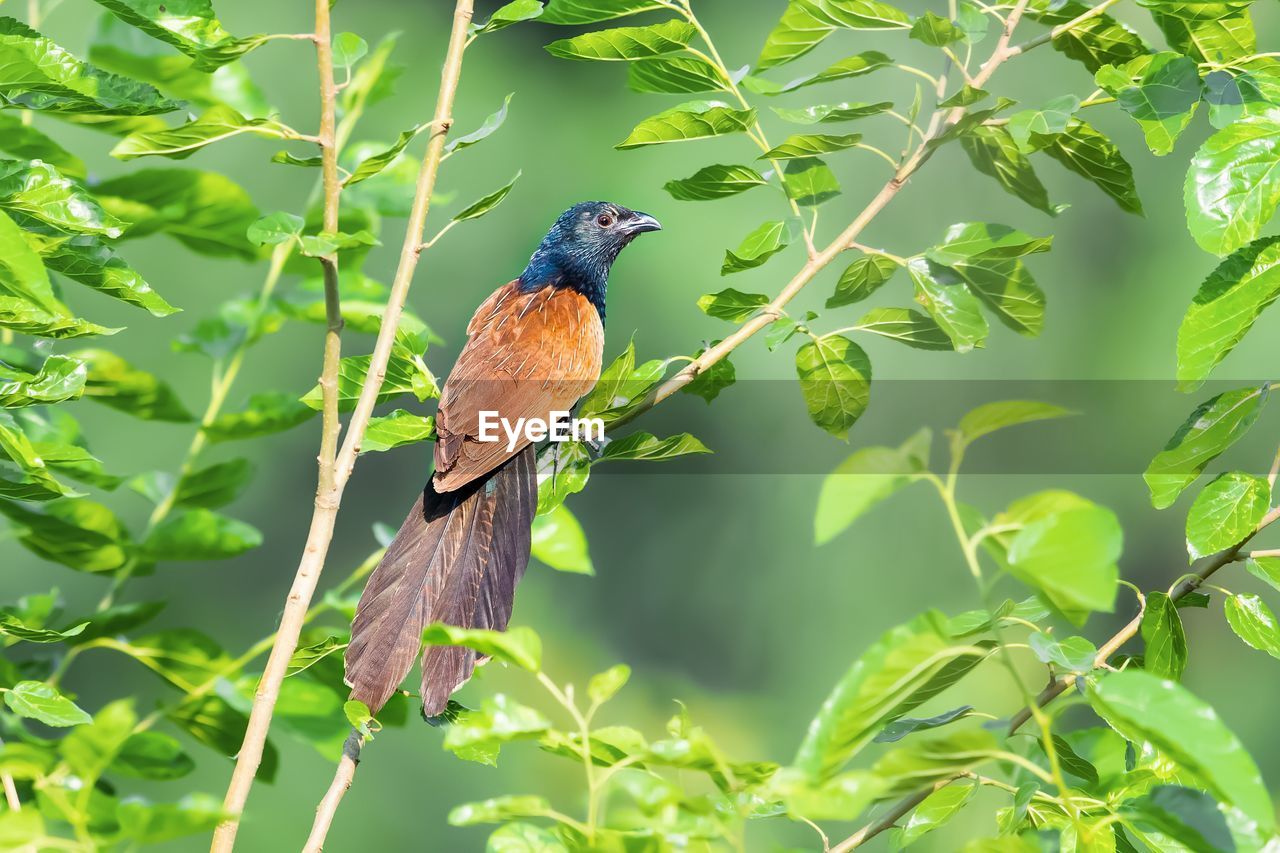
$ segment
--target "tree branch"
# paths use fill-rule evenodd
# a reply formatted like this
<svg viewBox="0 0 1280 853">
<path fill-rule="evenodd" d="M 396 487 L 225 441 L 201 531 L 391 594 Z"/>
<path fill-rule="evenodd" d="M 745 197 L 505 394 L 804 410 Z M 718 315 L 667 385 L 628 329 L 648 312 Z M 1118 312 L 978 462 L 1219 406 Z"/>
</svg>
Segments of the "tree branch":
<svg viewBox="0 0 1280 853">
<path fill-rule="evenodd" d="M 333 779 L 326 793 L 317 808 L 314 823 L 308 838 L 303 848 L 303 853 L 321 853 L 328 832 L 343 797 L 352 784 L 356 768 L 359 764 L 363 738 L 357 730 L 352 729 L 344 743 L 341 757 Z"/>
<path fill-rule="evenodd" d="M 332 422 L 326 417 L 320 462 L 320 481 L 308 536 L 265 669 L 256 691 L 250 719 L 223 806 L 229 816 L 216 830 L 212 850 L 227 853 L 233 848 L 239 821 L 261 759 L 275 704 L 330 546 L 342 494 L 353 470 L 359 448 L 385 375 L 399 322 L 418 259 L 418 251 L 457 90 L 466 31 L 472 15 L 473 0 L 458 0 L 441 81 L 431 139 L 419 175 L 399 263 L 367 374 L 344 442 L 337 452 L 336 398 Z M 333 142 L 332 115 L 335 94 L 328 34 L 328 0 L 317 0 L 317 44 L 327 118 L 322 121 L 322 138 Z M 330 324 L 326 336 L 326 376 L 334 387 L 321 389 L 336 396 L 337 361 L 330 366 L 330 343 L 340 326 L 329 313 Z M 336 264 L 326 264 L 326 309 L 336 308 Z M 337 196 L 326 179 L 326 228 L 330 227 L 328 200 Z M 336 151 L 333 151 L 332 179 L 336 180 Z M 330 274 L 334 291 L 330 299 Z"/>
<path fill-rule="evenodd" d="M 341 498 L 352 471 L 386 371 L 399 322 L 417 264 L 420 245 L 446 137 L 452 122 L 451 114 L 458 83 L 467 31 L 472 16 L 473 0 L 458 0 L 439 88 L 432 133 L 419 175 L 398 265 L 365 380 L 341 448 L 331 458 L 321 454 L 321 479 L 307 540 L 282 616 L 280 627 L 255 695 L 250 719 L 224 803 L 229 818 L 220 825 L 214 837 L 213 851 L 228 853 L 232 849 L 239 820 L 261 758 L 276 701 L 330 546 Z M 327 31 L 328 0 L 317 0 L 317 35 Z M 336 447 L 336 430 L 331 436 L 327 430 L 323 446 Z M 325 477 L 326 460 L 331 468 Z"/>
</svg>

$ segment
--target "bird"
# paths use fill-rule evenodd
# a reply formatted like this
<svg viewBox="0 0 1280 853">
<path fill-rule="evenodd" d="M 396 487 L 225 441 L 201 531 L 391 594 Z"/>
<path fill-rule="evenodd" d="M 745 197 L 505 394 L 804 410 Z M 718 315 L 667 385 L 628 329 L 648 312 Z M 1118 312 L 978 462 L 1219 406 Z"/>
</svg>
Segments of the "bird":
<svg viewBox="0 0 1280 853">
<path fill-rule="evenodd" d="M 518 278 L 498 288 L 476 310 L 467 327 L 467 341 L 441 389 L 435 423 L 434 472 L 372 574 L 359 600 L 345 657 L 345 680 L 352 697 L 376 713 L 400 687 L 417 657 L 424 628 L 435 621 L 464 628 L 505 630 L 512 612 L 515 589 L 528 563 L 538 490 L 535 447 L 526 435 L 517 442 L 482 440 L 481 413 L 491 413 L 513 425 L 520 418 L 541 418 L 550 422 L 554 412 L 566 412 L 595 386 L 601 372 L 608 277 L 618 255 L 637 235 L 662 229 L 655 217 L 612 203 L 594 200 L 573 205 L 558 217 Z M 427 646 L 422 653 L 421 713 L 429 719 L 444 713 L 451 695 L 469 679 L 483 655 L 461 646 Z"/>
</svg>

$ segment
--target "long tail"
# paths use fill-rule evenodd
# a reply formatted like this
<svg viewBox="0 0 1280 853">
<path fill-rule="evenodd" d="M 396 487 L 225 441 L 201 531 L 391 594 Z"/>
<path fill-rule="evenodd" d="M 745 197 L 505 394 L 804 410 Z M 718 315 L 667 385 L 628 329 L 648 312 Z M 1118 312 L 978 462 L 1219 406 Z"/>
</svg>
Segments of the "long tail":
<svg viewBox="0 0 1280 853">
<path fill-rule="evenodd" d="M 358 605 L 345 658 L 346 678 L 353 699 L 363 701 L 375 714 L 393 694 L 412 667 L 425 625 L 438 621 L 461 627 L 505 630 L 511 614 L 515 588 L 527 566 L 537 499 L 536 458 L 531 445 L 489 474 L 452 492 L 438 493 L 429 482 L 369 580 Z M 432 717 L 444 711 L 450 695 L 470 678 L 479 655 L 464 647 L 428 647 L 422 656 L 422 713 Z"/>
</svg>

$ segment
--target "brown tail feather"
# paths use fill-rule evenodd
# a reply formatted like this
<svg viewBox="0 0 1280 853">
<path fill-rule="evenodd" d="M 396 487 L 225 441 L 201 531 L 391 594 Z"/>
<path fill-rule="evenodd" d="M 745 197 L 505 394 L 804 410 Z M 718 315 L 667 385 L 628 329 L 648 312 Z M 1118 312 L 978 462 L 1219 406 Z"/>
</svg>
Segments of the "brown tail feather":
<svg viewBox="0 0 1280 853">
<path fill-rule="evenodd" d="M 505 630 L 511 613 L 515 587 L 525 571 L 530 551 L 530 528 L 538 500 L 534 449 L 528 446 L 500 468 L 452 492 L 438 493 L 429 482 L 374 572 L 359 602 L 346 655 L 346 679 L 353 699 L 363 701 L 375 714 L 396 690 L 412 666 L 424 627 L 435 620 L 458 626 Z M 423 655 L 423 713 L 431 717 L 444 711 L 449 696 L 471 676 L 478 655 L 462 647 L 428 647 Z"/>
</svg>

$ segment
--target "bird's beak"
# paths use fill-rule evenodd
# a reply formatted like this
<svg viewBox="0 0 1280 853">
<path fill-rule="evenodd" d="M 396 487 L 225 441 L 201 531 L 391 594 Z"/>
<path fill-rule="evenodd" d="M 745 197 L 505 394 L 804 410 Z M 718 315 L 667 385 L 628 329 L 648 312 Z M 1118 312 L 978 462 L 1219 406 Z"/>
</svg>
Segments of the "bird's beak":
<svg viewBox="0 0 1280 853">
<path fill-rule="evenodd" d="M 632 218 L 624 224 L 624 229 L 627 234 L 632 235 L 642 233 L 662 230 L 661 224 L 652 216 L 637 211 Z"/>
</svg>

